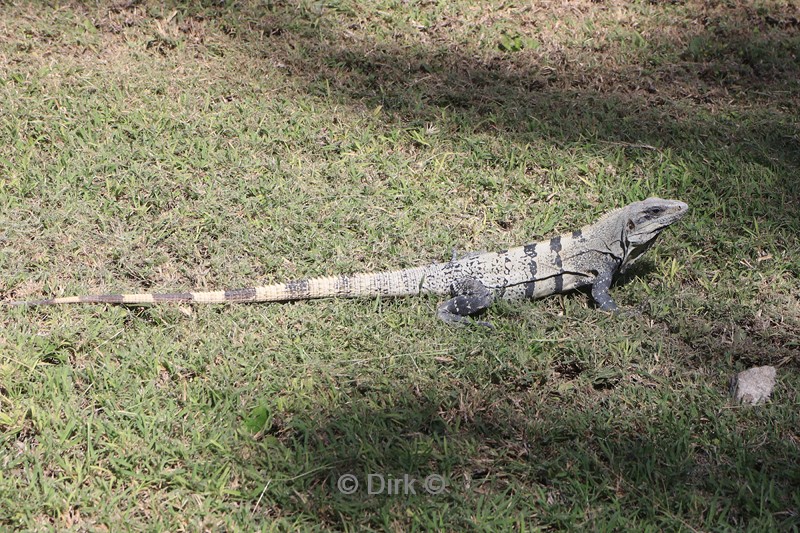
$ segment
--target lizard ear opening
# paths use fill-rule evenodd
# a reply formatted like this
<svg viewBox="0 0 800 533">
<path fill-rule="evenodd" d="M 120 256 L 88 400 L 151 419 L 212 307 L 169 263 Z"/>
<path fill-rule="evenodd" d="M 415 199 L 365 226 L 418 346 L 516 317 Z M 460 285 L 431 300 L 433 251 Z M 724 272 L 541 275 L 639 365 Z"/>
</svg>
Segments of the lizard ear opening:
<svg viewBox="0 0 800 533">
<path fill-rule="evenodd" d="M 636 225 L 632 219 L 629 219 L 627 223 L 627 228 L 630 230 L 634 230 L 636 227 Z"/>
</svg>

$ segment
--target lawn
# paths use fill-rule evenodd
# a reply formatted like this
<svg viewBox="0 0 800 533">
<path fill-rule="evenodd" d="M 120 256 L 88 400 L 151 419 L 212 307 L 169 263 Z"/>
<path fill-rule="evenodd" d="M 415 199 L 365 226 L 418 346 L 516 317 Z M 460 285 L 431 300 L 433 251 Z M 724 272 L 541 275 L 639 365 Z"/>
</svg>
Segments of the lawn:
<svg viewBox="0 0 800 533">
<path fill-rule="evenodd" d="M 611 291 L 625 315 L 599 313 L 583 292 L 493 307 L 488 315 L 496 329 L 449 327 L 435 318 L 436 298 L 324 300 L 286 304 L 0 307 L 0 530 L 378 530 L 382 531 L 609 530 L 788 530 L 800 528 L 800 13 L 795 2 L 639 2 L 575 0 L 571 2 L 439 1 L 30 1 L 0 0 L 0 300 L 112 292 L 219 290 L 307 277 L 425 265 L 461 252 L 505 249 L 579 228 L 610 209 L 651 196 L 684 200 L 692 208 Z M 754 407 L 734 405 L 728 397 L 728 377 L 748 367 L 778 366 L 778 385 L 770 403 Z"/>
</svg>

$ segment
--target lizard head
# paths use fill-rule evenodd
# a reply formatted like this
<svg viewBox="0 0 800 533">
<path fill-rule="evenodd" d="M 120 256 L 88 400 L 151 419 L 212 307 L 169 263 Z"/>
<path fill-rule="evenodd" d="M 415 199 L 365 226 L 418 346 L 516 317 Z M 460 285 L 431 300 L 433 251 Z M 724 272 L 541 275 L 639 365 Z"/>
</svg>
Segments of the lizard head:
<svg viewBox="0 0 800 533">
<path fill-rule="evenodd" d="M 656 198 L 649 198 L 643 201 L 633 203 L 622 209 L 622 220 L 624 225 L 622 229 L 622 240 L 624 255 L 620 271 L 623 272 L 651 247 L 660 233 L 669 226 L 681 219 L 688 211 L 688 205 L 681 201 Z"/>
</svg>

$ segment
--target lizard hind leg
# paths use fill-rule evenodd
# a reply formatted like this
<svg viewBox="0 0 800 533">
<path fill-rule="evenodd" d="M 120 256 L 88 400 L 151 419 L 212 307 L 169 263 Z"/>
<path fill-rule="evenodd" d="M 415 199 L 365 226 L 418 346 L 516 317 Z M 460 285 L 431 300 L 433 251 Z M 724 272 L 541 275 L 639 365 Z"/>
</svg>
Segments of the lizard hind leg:
<svg viewBox="0 0 800 533">
<path fill-rule="evenodd" d="M 452 298 L 437 306 L 437 316 L 443 321 L 451 325 L 476 324 L 487 327 L 492 328 L 491 323 L 484 321 L 472 321 L 471 317 L 484 311 L 493 303 L 494 296 L 492 291 L 477 279 L 471 278 L 464 278 L 454 282 L 450 287 Z"/>
</svg>

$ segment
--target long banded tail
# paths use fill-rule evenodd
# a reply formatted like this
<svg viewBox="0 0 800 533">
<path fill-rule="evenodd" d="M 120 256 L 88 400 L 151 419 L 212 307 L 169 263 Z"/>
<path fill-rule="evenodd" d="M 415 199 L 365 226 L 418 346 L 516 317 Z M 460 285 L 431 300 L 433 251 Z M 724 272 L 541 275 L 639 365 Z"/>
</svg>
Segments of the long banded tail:
<svg viewBox="0 0 800 533">
<path fill-rule="evenodd" d="M 106 294 L 63 297 L 30 301 L 18 301 L 4 302 L 3 305 L 18 306 L 30 306 L 87 303 L 125 304 L 178 303 L 197 303 L 204 304 L 250 302 L 278 302 L 332 297 L 401 296 L 419 294 L 428 268 L 417 267 L 397 271 L 356 274 L 348 276 L 335 276 L 304 279 L 264 286 L 205 292 L 144 293 L 134 294 Z"/>
</svg>

